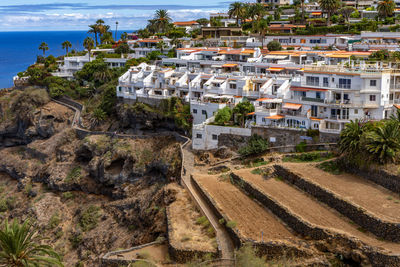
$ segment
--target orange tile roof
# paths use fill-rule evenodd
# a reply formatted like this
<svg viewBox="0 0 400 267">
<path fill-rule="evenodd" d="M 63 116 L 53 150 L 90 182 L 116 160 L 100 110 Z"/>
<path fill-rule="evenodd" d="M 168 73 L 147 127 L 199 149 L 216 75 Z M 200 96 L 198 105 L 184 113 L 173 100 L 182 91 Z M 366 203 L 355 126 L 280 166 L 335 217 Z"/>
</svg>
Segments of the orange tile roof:
<svg viewBox="0 0 400 267">
<path fill-rule="evenodd" d="M 247 113 L 247 116 L 254 115 L 256 113 L 254 112 L 250 112 L 252 113 Z"/>
<path fill-rule="evenodd" d="M 323 119 L 315 118 L 316 117 L 311 117 L 311 120 L 318 121 L 322 120 Z"/>
<path fill-rule="evenodd" d="M 174 25 L 181 26 L 189 26 L 196 25 L 200 24 L 196 21 L 184 21 L 180 22 L 173 22 Z"/>
<path fill-rule="evenodd" d="M 400 109 L 400 105 L 398 104 L 396 104 L 392 105 L 398 109 Z"/>
<path fill-rule="evenodd" d="M 271 116 L 265 117 L 263 118 L 270 119 L 278 120 L 284 118 L 286 117 L 282 115 L 273 115 Z"/>
<path fill-rule="evenodd" d="M 239 65 L 237 64 L 226 64 L 222 65 L 222 67 L 235 67 Z"/>
<path fill-rule="evenodd" d="M 143 39 L 136 42 L 152 42 L 155 43 L 153 42 L 157 43 L 162 40 L 159 39 Z"/>
<path fill-rule="evenodd" d="M 271 67 L 266 70 L 273 71 L 279 71 L 277 72 L 284 70 L 284 68 Z"/>
</svg>

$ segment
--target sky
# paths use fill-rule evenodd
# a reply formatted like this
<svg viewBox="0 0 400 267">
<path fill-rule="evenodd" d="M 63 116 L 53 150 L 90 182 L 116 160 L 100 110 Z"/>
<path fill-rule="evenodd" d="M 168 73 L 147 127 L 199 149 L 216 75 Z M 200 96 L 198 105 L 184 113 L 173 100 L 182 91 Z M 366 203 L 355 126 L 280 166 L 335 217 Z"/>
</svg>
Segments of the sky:
<svg viewBox="0 0 400 267">
<path fill-rule="evenodd" d="M 146 25 L 148 19 L 152 18 L 155 10 L 160 9 L 167 9 L 174 21 L 181 21 L 197 19 L 204 17 L 209 18 L 209 13 L 227 11 L 230 3 L 235 1 L 223 0 L 59 0 L 0 0 L 0 31 L 49 31 L 72 30 L 87 30 L 87 25 L 92 24 L 98 19 L 102 19 L 114 29 L 116 20 L 119 24 L 118 28 L 122 30 L 136 30 L 142 28 Z"/>
</svg>

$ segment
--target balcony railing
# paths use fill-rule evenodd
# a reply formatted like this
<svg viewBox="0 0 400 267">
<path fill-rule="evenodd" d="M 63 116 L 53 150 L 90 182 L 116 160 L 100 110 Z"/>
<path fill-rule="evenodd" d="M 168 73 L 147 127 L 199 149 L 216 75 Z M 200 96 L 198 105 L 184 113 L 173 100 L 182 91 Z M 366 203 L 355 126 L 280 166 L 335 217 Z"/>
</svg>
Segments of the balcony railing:
<svg viewBox="0 0 400 267">
<path fill-rule="evenodd" d="M 325 102 L 324 99 L 318 98 L 305 97 L 301 97 L 301 100 L 304 101 L 312 102 L 323 103 Z"/>
</svg>

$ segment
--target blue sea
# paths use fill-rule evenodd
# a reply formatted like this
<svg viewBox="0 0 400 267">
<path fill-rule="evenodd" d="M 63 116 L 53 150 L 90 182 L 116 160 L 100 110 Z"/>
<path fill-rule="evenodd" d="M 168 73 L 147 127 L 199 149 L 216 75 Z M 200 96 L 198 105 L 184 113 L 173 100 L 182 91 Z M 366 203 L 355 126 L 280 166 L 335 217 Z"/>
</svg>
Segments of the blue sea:
<svg viewBox="0 0 400 267">
<path fill-rule="evenodd" d="M 0 32 L 0 88 L 7 88 L 12 86 L 12 77 L 16 75 L 17 73 L 25 70 L 29 66 L 35 62 L 37 55 L 42 55 L 42 51 L 38 50 L 39 45 L 43 42 L 47 43 L 49 47 L 49 51 L 46 51 L 46 56 L 51 54 L 57 57 L 58 56 L 65 54 L 65 50 L 63 50 L 61 44 L 66 40 L 70 41 L 72 45 L 72 49 L 81 50 L 83 49 L 82 45 L 83 41 L 88 35 L 86 31 L 45 31 L 41 32 L 37 31 L 32 32 Z"/>
</svg>

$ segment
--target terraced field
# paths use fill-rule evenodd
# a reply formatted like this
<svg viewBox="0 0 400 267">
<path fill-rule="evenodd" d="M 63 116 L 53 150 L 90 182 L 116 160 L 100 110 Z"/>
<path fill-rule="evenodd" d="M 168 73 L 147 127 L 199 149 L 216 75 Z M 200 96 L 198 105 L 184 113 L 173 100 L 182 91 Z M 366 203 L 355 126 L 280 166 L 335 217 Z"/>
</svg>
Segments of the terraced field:
<svg viewBox="0 0 400 267">
<path fill-rule="evenodd" d="M 308 180 L 321 186 L 349 201 L 363 208 L 372 214 L 381 219 L 389 222 L 400 223 L 400 197 L 396 194 L 374 183 L 357 176 L 345 173 L 346 174 L 334 175 L 324 171 L 316 167 L 315 164 L 306 164 L 286 163 L 281 165 L 294 172 L 299 174 Z"/>
<path fill-rule="evenodd" d="M 363 232 L 360 228 L 336 211 L 322 204 L 305 193 L 286 183 L 277 179 L 272 178 L 264 179 L 261 175 L 252 173 L 252 169 L 242 169 L 240 170 L 235 170 L 234 173 L 253 185 L 256 189 L 290 211 L 291 213 L 314 226 L 350 236 L 358 239 L 369 246 L 381 248 L 387 253 L 400 255 L 400 244 L 384 241 L 371 234 Z M 307 179 L 310 175 L 317 173 L 318 179 L 329 181 L 329 184 L 334 184 L 335 179 L 324 172 L 319 173 L 312 167 L 307 165 L 303 167 L 300 166 L 306 164 L 296 164 L 291 168 L 295 168 L 298 173 L 300 168 Z M 341 191 L 352 192 L 352 190 L 346 188 L 338 185 L 337 188 L 341 188 Z M 365 181 L 361 181 L 355 177 L 353 183 L 359 182 L 363 185 Z M 381 188 L 372 187 L 375 192 Z M 388 200 L 377 197 L 383 202 Z M 400 213 L 399 208 L 396 213 Z M 369 187 L 368 182 L 365 186 Z M 400 203 L 397 207 L 400 208 Z"/>
<path fill-rule="evenodd" d="M 220 210 L 229 217 L 232 221 L 236 222 L 236 226 L 243 236 L 257 241 L 278 240 L 298 240 L 298 238 L 285 227 L 277 218 L 264 208 L 252 200 L 228 181 L 222 181 L 218 179 L 218 175 L 194 175 L 194 179 L 204 188 L 213 199 Z"/>
</svg>

